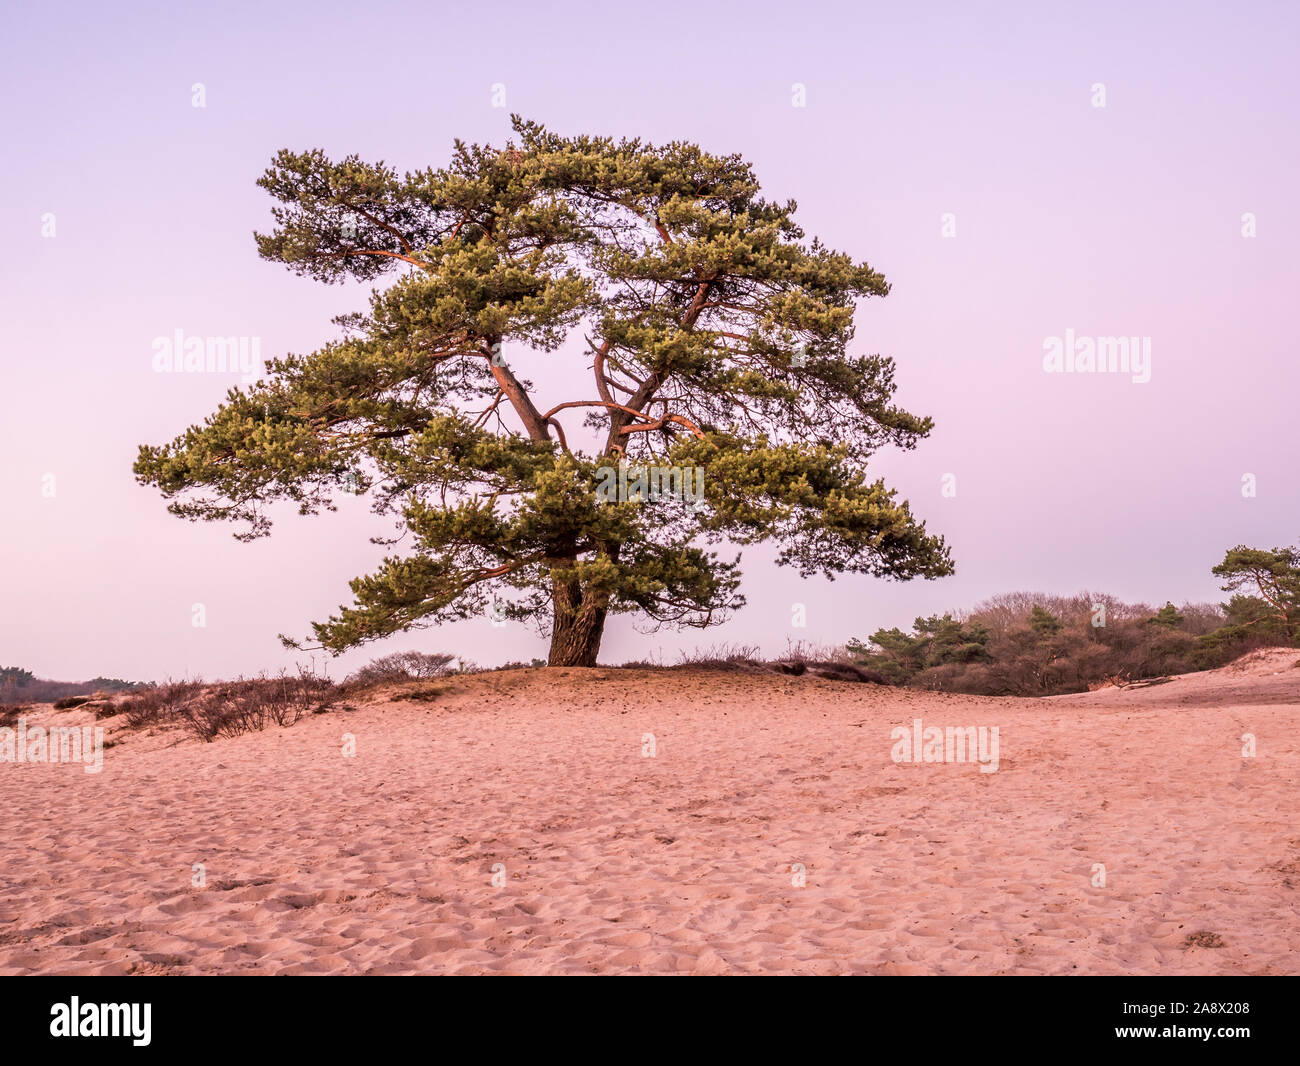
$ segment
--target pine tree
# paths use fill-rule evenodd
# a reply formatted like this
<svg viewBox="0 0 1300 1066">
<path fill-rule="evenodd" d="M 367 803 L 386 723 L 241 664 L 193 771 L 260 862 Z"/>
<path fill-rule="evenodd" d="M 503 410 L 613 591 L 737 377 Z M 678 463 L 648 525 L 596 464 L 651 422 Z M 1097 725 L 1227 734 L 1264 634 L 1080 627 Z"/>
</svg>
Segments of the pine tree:
<svg viewBox="0 0 1300 1066">
<path fill-rule="evenodd" d="M 272 360 L 265 381 L 230 392 L 215 414 L 162 447 L 142 446 L 135 468 L 138 481 L 158 488 L 183 518 L 243 521 L 246 540 L 269 532 L 268 504 L 288 499 L 305 515 L 331 508 L 342 491 L 364 494 L 407 533 L 406 550 L 350 584 L 355 601 L 312 629 L 319 644 L 334 653 L 404 629 L 469 617 L 497 601 L 504 616 L 550 624 L 550 665 L 594 665 L 608 614 L 635 611 L 658 623 L 705 627 L 741 606 L 738 561 L 718 558 L 717 546 L 777 542 L 780 564 L 813 573 L 935 578 L 953 572 L 949 551 L 882 482 L 865 479 L 867 458 L 886 443 L 911 449 L 932 424 L 893 405 L 894 365 L 888 357 L 849 354 L 856 300 L 889 292 L 880 273 L 805 236 L 793 219 L 795 205 L 766 202 L 748 163 L 679 142 L 662 146 L 585 136 L 566 138 L 515 117 L 516 137 L 504 150 L 457 143 L 449 166 L 400 176 L 385 165 L 282 150 L 259 183 L 276 201 L 273 231 L 256 237 L 260 255 L 322 282 L 398 276 L 371 295 L 369 313 L 340 316 L 343 337 L 310 354 Z M 553 354 L 570 335 L 586 337 L 592 391 L 542 410 L 533 384 L 511 370 L 512 355 L 525 348 Z M 704 499 L 607 500 L 594 490 L 620 462 L 704 471 Z"/>
<path fill-rule="evenodd" d="M 1227 552 L 1223 562 L 1212 568 L 1212 573 L 1225 579 L 1222 590 L 1232 592 L 1253 588 L 1272 612 L 1275 619 L 1287 632 L 1300 633 L 1300 547 L 1276 547 L 1270 550 L 1249 548 L 1238 544 Z"/>
</svg>

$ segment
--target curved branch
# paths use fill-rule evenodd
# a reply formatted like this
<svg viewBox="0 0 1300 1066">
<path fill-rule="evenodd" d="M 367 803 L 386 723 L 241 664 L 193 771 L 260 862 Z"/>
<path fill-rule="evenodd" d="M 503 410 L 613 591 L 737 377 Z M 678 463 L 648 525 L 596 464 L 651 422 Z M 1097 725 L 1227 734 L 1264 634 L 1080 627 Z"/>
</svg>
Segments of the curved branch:
<svg viewBox="0 0 1300 1066">
<path fill-rule="evenodd" d="M 645 432 L 662 428 L 669 422 L 682 425 L 689 429 L 699 440 L 706 440 L 705 434 L 692 422 L 683 416 L 674 414 L 667 414 L 652 423 L 632 426 L 625 426 L 620 429 L 620 434 L 629 434 L 637 432 Z"/>
<path fill-rule="evenodd" d="M 641 411 L 612 401 L 601 400 L 597 401 L 569 401 L 559 404 L 543 415 L 543 419 L 548 419 L 557 412 L 563 409 L 575 407 L 588 407 L 592 406 L 616 409 L 644 419 L 650 418 Z"/>
<path fill-rule="evenodd" d="M 569 450 L 564 432 L 560 423 L 554 417 L 546 416 L 546 423 L 555 428 L 562 449 L 567 453 L 572 454 Z"/>
</svg>

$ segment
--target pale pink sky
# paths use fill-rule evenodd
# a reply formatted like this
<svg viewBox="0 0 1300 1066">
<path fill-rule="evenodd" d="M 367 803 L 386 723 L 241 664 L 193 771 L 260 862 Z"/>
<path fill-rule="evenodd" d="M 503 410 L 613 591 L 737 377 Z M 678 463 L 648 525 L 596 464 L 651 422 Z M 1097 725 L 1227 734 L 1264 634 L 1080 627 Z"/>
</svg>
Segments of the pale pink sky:
<svg viewBox="0 0 1300 1066">
<path fill-rule="evenodd" d="M 257 259 L 251 231 L 269 228 L 269 197 L 253 184 L 278 147 L 358 154 L 406 169 L 446 163 L 453 138 L 502 143 L 513 110 L 561 131 L 690 140 L 751 159 L 770 198 L 797 198 L 805 230 L 883 270 L 895 291 L 860 308 L 855 351 L 894 355 L 903 405 L 936 418 L 936 431 L 911 454 L 881 452 L 874 465 L 952 546 L 958 574 L 940 582 L 802 581 L 761 549 L 745 551 L 747 609 L 719 630 L 641 636 L 624 617 L 609 627 L 601 659 L 613 662 L 724 640 L 780 651 L 789 637 L 834 642 L 1015 589 L 1097 590 L 1148 601 L 1222 598 L 1208 569 L 1236 542 L 1273 546 L 1300 535 L 1296 465 L 1296 330 L 1300 15 L 1293 4 L 663 4 L 618 13 L 567 3 L 421 4 L 30 4 L 7 8 L 0 44 L 5 165 L 0 175 L 4 388 L 1 392 L 0 660 L 54 678 L 228 676 L 291 665 L 275 634 L 300 635 L 350 597 L 345 583 L 381 557 L 365 537 L 381 530 L 361 506 L 310 520 L 284 513 L 269 540 L 241 545 L 228 527 L 182 523 L 129 473 L 139 443 L 160 443 L 214 410 L 233 377 L 152 373 L 152 339 L 173 333 L 259 336 L 263 355 L 311 350 L 333 335 L 330 316 L 365 306 L 363 287 L 324 287 Z M 533 631 L 479 620 L 365 647 L 331 664 L 334 676 L 386 649 L 446 649 L 488 663 L 545 654 Z M 1152 380 L 1043 373 L 1043 341 L 1069 329 L 1078 335 L 1151 337 Z M 586 394 L 584 363 L 572 350 L 547 369 L 544 399 Z M 807 629 L 790 629 L 792 603 L 807 604 Z M 1242 474 L 1257 476 L 1257 497 L 1242 498 Z M 205 604 L 207 628 L 191 626 L 192 604 Z M 943 214 L 956 215 L 956 239 L 941 237 Z M 794 82 L 806 85 L 807 107 L 790 105 Z M 492 107 L 492 84 L 506 85 L 506 109 Z M 1257 237 L 1242 238 L 1243 213 L 1256 215 Z M 207 107 L 191 107 L 193 83 L 204 83 Z M 940 495 L 945 473 L 956 475 L 956 497 Z M 1105 83 L 1106 107 L 1092 107 L 1094 83 Z M 44 214 L 55 214 L 55 237 L 42 237 Z"/>
</svg>

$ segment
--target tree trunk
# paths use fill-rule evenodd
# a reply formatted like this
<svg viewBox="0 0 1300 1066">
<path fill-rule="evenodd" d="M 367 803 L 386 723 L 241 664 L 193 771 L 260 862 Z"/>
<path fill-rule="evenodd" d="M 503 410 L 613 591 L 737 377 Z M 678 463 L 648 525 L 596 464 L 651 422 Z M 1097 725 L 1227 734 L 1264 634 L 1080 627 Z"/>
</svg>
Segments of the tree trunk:
<svg viewBox="0 0 1300 1066">
<path fill-rule="evenodd" d="M 607 612 L 604 602 L 584 595 L 579 582 L 573 578 L 562 578 L 553 574 L 553 629 L 547 666 L 572 666 L 595 667 Z"/>
</svg>

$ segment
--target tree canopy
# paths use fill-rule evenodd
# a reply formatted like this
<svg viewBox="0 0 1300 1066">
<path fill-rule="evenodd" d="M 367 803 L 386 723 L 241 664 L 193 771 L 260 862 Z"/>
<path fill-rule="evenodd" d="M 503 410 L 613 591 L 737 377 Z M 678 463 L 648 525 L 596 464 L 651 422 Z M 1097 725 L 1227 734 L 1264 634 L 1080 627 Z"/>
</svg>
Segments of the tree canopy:
<svg viewBox="0 0 1300 1066">
<path fill-rule="evenodd" d="M 312 628 L 319 644 L 333 653 L 411 627 L 468 617 L 498 602 L 501 614 L 551 627 L 551 665 L 594 665 L 607 614 L 634 611 L 658 623 L 707 627 L 741 605 L 739 559 L 720 558 L 722 547 L 775 542 L 779 563 L 809 574 L 936 578 L 953 572 L 949 551 L 881 480 L 867 480 L 865 464 L 884 445 L 912 448 L 932 424 L 894 405 L 894 363 L 888 357 L 850 353 L 856 301 L 890 291 L 881 273 L 806 236 L 794 220 L 795 204 L 767 202 L 750 165 L 737 155 L 715 156 L 692 144 L 561 136 L 515 116 L 515 139 L 500 149 L 457 142 L 448 166 L 400 175 L 383 164 L 281 150 L 259 183 L 274 199 L 272 232 L 255 235 L 261 256 L 321 282 L 390 279 L 371 294 L 368 312 L 339 315 L 340 337 L 315 352 L 271 360 L 264 381 L 231 391 L 216 412 L 166 445 L 141 447 L 135 470 L 139 482 L 158 488 L 182 518 L 239 521 L 243 539 L 270 532 L 269 503 L 291 500 L 304 515 L 333 508 L 340 493 L 361 493 L 404 531 L 403 550 L 351 584 L 354 602 Z M 589 390 L 544 409 L 534 385 L 511 369 L 517 353 L 530 349 L 560 360 L 562 344 L 580 337 L 591 374 Z M 697 468 L 705 473 L 703 499 L 607 499 L 595 487 L 620 460 L 633 468 Z"/>
</svg>

